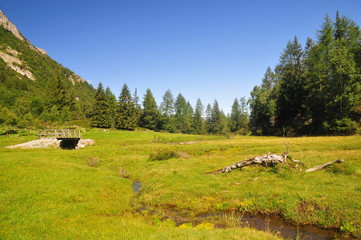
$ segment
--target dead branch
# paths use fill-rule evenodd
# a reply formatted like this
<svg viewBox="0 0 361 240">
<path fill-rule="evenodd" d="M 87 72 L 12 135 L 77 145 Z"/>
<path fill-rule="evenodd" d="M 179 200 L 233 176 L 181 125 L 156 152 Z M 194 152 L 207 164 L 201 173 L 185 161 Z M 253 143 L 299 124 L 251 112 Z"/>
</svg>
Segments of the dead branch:
<svg viewBox="0 0 361 240">
<path fill-rule="evenodd" d="M 335 163 L 344 163 L 344 160 L 343 159 L 340 159 L 330 162 L 325 163 L 321 165 L 319 165 L 317 166 L 306 170 L 306 172 L 310 172 L 322 169 Z"/>
<path fill-rule="evenodd" d="M 273 166 L 279 163 L 282 164 L 286 163 L 287 155 L 286 153 L 279 155 L 272 154 L 268 153 L 268 154 L 260 156 L 258 156 L 239 162 L 233 164 L 217 170 L 205 173 L 206 174 L 226 173 L 238 168 L 241 168 L 247 166 L 258 164 L 260 164 L 264 166 Z"/>
</svg>

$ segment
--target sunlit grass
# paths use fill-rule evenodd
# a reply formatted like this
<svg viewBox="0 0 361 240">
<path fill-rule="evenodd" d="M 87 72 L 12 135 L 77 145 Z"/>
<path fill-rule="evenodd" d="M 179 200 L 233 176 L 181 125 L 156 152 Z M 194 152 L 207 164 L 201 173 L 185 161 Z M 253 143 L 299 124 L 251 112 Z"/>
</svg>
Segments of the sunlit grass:
<svg viewBox="0 0 361 240">
<path fill-rule="evenodd" d="M 147 214 L 141 215 L 134 210 L 141 203 L 151 208 L 160 209 L 170 206 L 190 216 L 204 212 L 236 209 L 254 212 L 278 213 L 296 222 L 347 229 L 357 236 L 361 236 L 361 180 L 361 136 L 341 137 L 313 137 L 295 138 L 255 137 L 236 137 L 229 139 L 217 136 L 198 136 L 148 132 L 137 132 L 93 130 L 83 133 L 84 138 L 95 139 L 95 145 L 79 150 L 37 149 L 5 149 L 4 146 L 32 140 L 36 136 L 0 136 L 0 238 L 20 239 L 41 238 L 75 239 L 104 238 L 131 239 L 243 239 L 260 239 L 271 238 L 271 235 L 257 232 L 247 229 L 218 229 L 180 228 L 163 224 L 155 224 Z M 211 175 L 205 173 L 254 156 L 272 152 L 279 154 L 285 151 L 288 144 L 290 155 L 304 163 L 302 170 L 330 161 L 342 158 L 346 161 L 343 165 L 311 173 L 287 168 L 280 169 L 251 166 L 225 174 Z M 171 156 L 161 160 L 152 160 L 150 156 L 164 152 L 183 153 L 181 157 Z M 132 182 L 138 180 L 143 186 L 138 196 L 132 191 Z M 88 164 L 91 159 L 96 159 L 96 165 Z"/>
</svg>

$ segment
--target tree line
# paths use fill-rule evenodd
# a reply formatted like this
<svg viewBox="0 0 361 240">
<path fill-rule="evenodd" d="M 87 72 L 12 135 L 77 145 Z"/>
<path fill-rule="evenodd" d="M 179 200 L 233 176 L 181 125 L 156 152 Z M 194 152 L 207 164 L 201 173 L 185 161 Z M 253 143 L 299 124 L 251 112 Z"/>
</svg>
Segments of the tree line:
<svg viewBox="0 0 361 240">
<path fill-rule="evenodd" d="M 136 92 L 132 94 L 125 83 L 117 99 L 108 87 L 105 91 L 101 82 L 97 89 L 85 82 L 72 84 L 69 79 L 74 73 L 57 63 L 49 57 L 29 49 L 26 45 L 0 26 L 0 51 L 7 52 L 8 48 L 17 50 L 26 66 L 32 71 L 37 80 L 32 81 L 10 69 L 2 59 L 0 59 L 0 128 L 7 129 L 31 127 L 40 128 L 52 125 L 73 124 L 86 125 L 90 123 L 93 127 L 107 128 L 114 127 L 118 129 L 132 130 L 138 127 L 148 128 L 152 130 L 196 134 L 224 134 L 229 132 L 246 134 L 250 131 L 254 135 L 298 136 L 303 135 L 348 135 L 356 133 L 360 127 L 361 111 L 361 32 L 359 27 L 354 21 L 337 13 L 334 21 L 327 15 L 315 39 L 308 38 L 303 48 L 296 37 L 288 43 L 281 55 L 278 63 L 274 69 L 267 68 L 260 85 L 254 87 L 248 100 L 244 98 L 234 100 L 231 113 L 227 115 L 221 110 L 217 101 L 204 107 L 199 98 L 194 106 L 179 93 L 175 98 L 171 91 L 167 89 L 158 107 L 150 89 L 148 88 L 141 101 Z"/>
<path fill-rule="evenodd" d="M 99 83 L 95 96 L 95 100 L 92 111 L 91 124 L 92 127 L 106 128 L 114 127 L 118 129 L 129 130 L 133 130 L 138 127 L 159 131 L 166 131 L 176 133 L 201 134 L 225 134 L 229 132 L 247 133 L 248 129 L 248 119 L 247 102 L 245 98 L 235 99 L 232 108 L 232 113 L 227 117 L 220 108 L 216 99 L 211 107 L 209 103 L 205 109 L 200 99 L 197 100 L 194 108 L 185 98 L 181 93 L 175 98 L 169 89 L 163 95 L 161 104 L 158 106 L 150 89 L 147 89 L 145 94 L 141 103 L 137 94 L 137 91 L 132 95 L 127 85 L 123 85 L 118 101 L 108 86 L 104 91 L 103 83 Z"/>
<path fill-rule="evenodd" d="M 289 136 L 338 134 L 345 135 L 354 134 L 359 126 L 361 114 L 361 31 L 354 21 L 342 16 L 337 12 L 335 22 L 326 16 L 321 28 L 318 32 L 316 41 L 308 37 L 305 47 L 303 48 L 296 37 L 288 43 L 281 56 L 278 64 L 273 71 L 268 67 L 260 86 L 255 86 L 253 90 L 249 101 L 251 110 L 250 117 L 250 127 L 253 134 L 258 135 L 285 135 Z"/>
</svg>

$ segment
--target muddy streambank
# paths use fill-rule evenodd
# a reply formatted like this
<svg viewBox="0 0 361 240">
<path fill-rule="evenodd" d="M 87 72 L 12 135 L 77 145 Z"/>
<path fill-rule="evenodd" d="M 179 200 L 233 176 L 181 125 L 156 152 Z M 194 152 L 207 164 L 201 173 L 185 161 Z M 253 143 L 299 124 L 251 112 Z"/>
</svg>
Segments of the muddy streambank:
<svg viewBox="0 0 361 240">
<path fill-rule="evenodd" d="M 347 239 L 351 240 L 358 239 L 351 236 L 343 234 L 337 228 L 325 229 L 315 225 L 298 225 L 295 223 L 285 219 L 281 215 L 273 214 L 252 213 L 235 211 L 225 211 L 209 212 L 196 215 L 192 214 L 191 210 L 186 211 L 177 209 L 175 205 L 168 205 L 148 208 L 143 204 L 139 204 L 137 211 L 141 213 L 146 210 L 148 214 L 160 217 L 162 221 L 171 220 L 175 222 L 177 226 L 184 224 L 191 224 L 195 226 L 202 223 L 212 223 L 217 228 L 222 228 L 247 227 L 259 230 L 273 233 L 286 239 L 313 240 L 326 240 Z M 132 187 L 137 196 L 141 195 L 142 189 L 142 184 L 138 181 L 134 181 Z"/>
</svg>

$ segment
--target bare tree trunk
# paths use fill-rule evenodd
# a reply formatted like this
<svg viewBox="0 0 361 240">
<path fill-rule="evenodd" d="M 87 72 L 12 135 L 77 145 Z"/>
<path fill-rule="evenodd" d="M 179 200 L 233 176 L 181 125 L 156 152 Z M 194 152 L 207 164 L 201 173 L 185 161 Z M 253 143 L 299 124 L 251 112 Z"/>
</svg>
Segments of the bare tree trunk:
<svg viewBox="0 0 361 240">
<path fill-rule="evenodd" d="M 286 163 L 287 155 L 288 154 L 277 155 L 268 153 L 268 154 L 260 156 L 258 156 L 239 162 L 233 164 L 217 170 L 205 173 L 206 174 L 226 173 L 238 168 L 240 168 L 251 165 L 260 164 L 264 166 L 273 166 L 279 163 L 282 164 Z"/>
<path fill-rule="evenodd" d="M 306 170 L 306 172 L 310 172 L 322 169 L 335 163 L 344 163 L 344 160 L 343 159 L 339 159 L 331 162 L 328 162 L 324 164 L 320 165 L 317 166 Z"/>
</svg>

